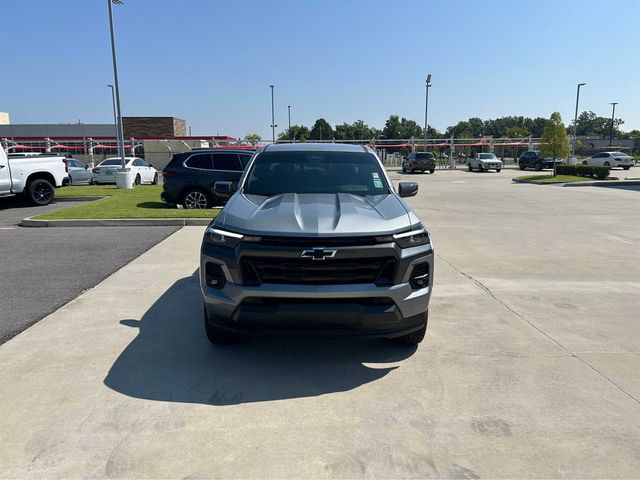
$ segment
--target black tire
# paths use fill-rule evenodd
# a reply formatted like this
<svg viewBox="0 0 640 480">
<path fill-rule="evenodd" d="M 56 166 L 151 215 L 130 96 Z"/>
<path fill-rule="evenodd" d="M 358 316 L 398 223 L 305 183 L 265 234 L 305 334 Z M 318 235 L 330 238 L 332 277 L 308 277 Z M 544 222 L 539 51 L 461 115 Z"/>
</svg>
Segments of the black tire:
<svg viewBox="0 0 640 480">
<path fill-rule="evenodd" d="M 587 161 L 583 161 L 582 164 L 583 165 L 588 165 Z"/>
<path fill-rule="evenodd" d="M 208 314 L 205 306 L 203 306 L 203 316 L 206 335 L 210 343 L 215 344 L 231 344 L 237 342 L 239 338 L 235 335 L 214 326 L 210 323 Z"/>
<path fill-rule="evenodd" d="M 610 163 L 607 161 L 605 162 L 604 162 L 603 166 L 610 167 Z"/>
<path fill-rule="evenodd" d="M 44 206 L 50 204 L 54 197 L 54 187 L 48 180 L 42 179 L 36 179 L 29 182 L 26 189 L 27 196 L 31 203 L 37 206 Z"/>
<path fill-rule="evenodd" d="M 521 170 L 525 170 L 525 166 L 524 163 L 520 162 L 519 165 L 519 169 Z"/>
<path fill-rule="evenodd" d="M 152 183 L 153 185 L 157 185 L 158 184 L 158 180 L 159 178 L 158 173 L 155 173 L 153 179 Z"/>
<path fill-rule="evenodd" d="M 484 172 L 484 168 L 481 163 L 478 167 L 479 172 Z"/>
<path fill-rule="evenodd" d="M 430 174 L 433 174 L 435 171 L 435 169 L 431 169 L 429 170 Z"/>
<path fill-rule="evenodd" d="M 192 188 L 185 191 L 182 198 L 182 204 L 185 209 L 207 209 L 212 207 L 212 202 L 210 196 L 204 190 L 196 188 Z"/>
<path fill-rule="evenodd" d="M 535 170 L 537 171 L 541 171 L 542 169 L 542 164 L 539 162 L 537 162 L 535 166 Z"/>
<path fill-rule="evenodd" d="M 630 168 L 630 166 L 623 166 L 622 168 L 625 170 L 629 170 Z"/>
<path fill-rule="evenodd" d="M 134 180 L 134 185 L 140 185 L 141 183 L 141 178 L 139 174 L 137 175 L 136 176 Z"/>
<path fill-rule="evenodd" d="M 469 163 L 467 164 L 468 170 L 469 172 L 473 171 L 473 168 L 471 164 Z"/>
<path fill-rule="evenodd" d="M 498 173 L 502 170 L 499 168 L 497 168 L 496 171 Z"/>
<path fill-rule="evenodd" d="M 420 329 L 406 335 L 401 336 L 394 339 L 396 342 L 401 343 L 407 345 L 417 345 L 422 342 L 426 335 L 427 326 L 428 322 L 428 310 L 425 314 L 425 322 L 424 326 Z"/>
</svg>

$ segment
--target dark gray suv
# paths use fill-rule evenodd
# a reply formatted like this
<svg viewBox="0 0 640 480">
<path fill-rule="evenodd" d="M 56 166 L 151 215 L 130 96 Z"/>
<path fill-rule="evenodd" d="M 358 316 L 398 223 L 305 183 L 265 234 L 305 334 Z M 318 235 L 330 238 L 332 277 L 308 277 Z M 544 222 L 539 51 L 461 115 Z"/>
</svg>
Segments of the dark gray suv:
<svg viewBox="0 0 640 480">
<path fill-rule="evenodd" d="M 237 182 L 255 150 L 220 148 L 214 149 L 198 149 L 174 155 L 171 161 L 163 171 L 163 191 L 160 196 L 162 200 L 171 204 L 179 204 L 188 209 L 210 208 L 216 205 L 221 205 L 225 199 L 218 196 L 214 190 L 215 181 L 226 181 Z"/>
<path fill-rule="evenodd" d="M 302 143 L 265 146 L 256 153 L 237 186 L 229 181 L 216 182 L 217 195 L 232 195 L 221 212 L 206 229 L 201 249 L 200 277 L 204 301 L 204 322 L 208 339 L 214 343 L 227 343 L 242 334 L 270 334 L 347 335 L 396 338 L 407 344 L 418 344 L 426 334 L 428 306 L 433 284 L 434 252 L 428 232 L 401 197 L 414 196 L 418 190 L 416 182 L 399 182 L 397 194 L 375 152 L 366 146 Z"/>
</svg>

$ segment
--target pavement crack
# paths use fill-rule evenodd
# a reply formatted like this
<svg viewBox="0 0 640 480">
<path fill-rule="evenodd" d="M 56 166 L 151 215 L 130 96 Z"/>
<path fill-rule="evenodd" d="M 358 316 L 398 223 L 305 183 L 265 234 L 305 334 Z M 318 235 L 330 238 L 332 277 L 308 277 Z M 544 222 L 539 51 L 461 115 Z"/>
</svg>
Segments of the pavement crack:
<svg viewBox="0 0 640 480">
<path fill-rule="evenodd" d="M 567 353 L 571 357 L 575 358 L 582 363 L 609 382 L 635 402 L 640 405 L 640 400 L 624 389 L 609 377 L 587 361 L 568 349 L 557 340 L 552 337 L 511 307 L 498 297 L 485 285 L 479 280 L 458 268 L 444 258 L 440 254 L 436 254 L 438 258 L 460 274 L 471 281 L 497 302 L 517 317 L 526 323 L 537 331 L 542 335 L 554 343 Z"/>
</svg>

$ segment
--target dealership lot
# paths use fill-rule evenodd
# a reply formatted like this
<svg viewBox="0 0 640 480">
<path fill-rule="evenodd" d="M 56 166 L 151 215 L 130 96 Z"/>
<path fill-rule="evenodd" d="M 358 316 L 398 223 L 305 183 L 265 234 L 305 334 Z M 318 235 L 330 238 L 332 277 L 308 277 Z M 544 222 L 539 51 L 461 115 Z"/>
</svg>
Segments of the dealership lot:
<svg viewBox="0 0 640 480">
<path fill-rule="evenodd" d="M 0 444 L 0 464 L 6 477 L 326 477 L 461 478 L 492 477 L 637 477 L 640 467 L 640 296 L 640 214 L 637 189 L 516 185 L 509 181 L 515 172 L 503 170 L 500 174 L 438 171 L 433 175 L 391 173 L 394 180 L 418 180 L 422 191 L 408 201 L 430 230 L 438 257 L 427 339 L 415 350 L 383 341 L 253 340 L 227 347 L 211 347 L 203 336 L 197 271 L 202 227 L 185 227 L 23 333 L 0 346 L 0 430 L 8 440 Z M 157 229 L 118 228 L 119 238 L 109 241 L 142 246 L 131 257 L 156 242 L 149 235 Z M 47 242 L 55 229 L 33 230 L 27 241 Z"/>
</svg>

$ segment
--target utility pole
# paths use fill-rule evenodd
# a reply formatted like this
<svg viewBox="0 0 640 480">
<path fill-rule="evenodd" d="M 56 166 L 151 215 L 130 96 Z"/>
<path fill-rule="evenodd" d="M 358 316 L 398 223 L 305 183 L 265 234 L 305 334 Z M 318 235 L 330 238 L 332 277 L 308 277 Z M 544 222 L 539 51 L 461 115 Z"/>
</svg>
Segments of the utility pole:
<svg viewBox="0 0 640 480">
<path fill-rule="evenodd" d="M 291 107 L 292 106 L 288 105 L 288 128 L 290 139 L 292 139 L 291 126 Z"/>
<path fill-rule="evenodd" d="M 108 5 L 110 33 L 112 53 L 112 59 L 114 74 L 115 100 L 117 113 L 117 134 L 118 154 L 121 159 L 122 169 L 124 170 L 126 166 L 122 117 L 120 101 L 119 86 L 117 62 L 117 55 L 113 19 L 112 3 L 123 4 L 123 0 L 107 0 Z"/>
<path fill-rule="evenodd" d="M 425 153 L 427 150 L 428 127 L 428 103 L 429 89 L 431 85 L 431 74 L 428 74 L 426 81 L 426 91 L 425 106 L 425 110 L 424 143 L 424 147 Z"/>
<path fill-rule="evenodd" d="M 272 143 L 276 144 L 275 143 L 275 129 L 277 126 L 275 123 L 274 99 L 274 85 L 270 85 L 271 91 L 271 105 L 272 121 L 271 125 L 272 131 Z"/>
<path fill-rule="evenodd" d="M 610 132 L 609 147 L 613 146 L 612 145 L 613 134 L 614 128 L 614 122 L 615 108 L 618 103 L 619 102 L 613 102 L 609 104 L 613 105 L 612 106 L 612 115 L 610 128 Z"/>
<path fill-rule="evenodd" d="M 577 120 L 580 90 L 581 87 L 586 85 L 586 83 L 579 83 L 577 86 L 577 91 L 575 111 L 573 131 L 572 150 L 572 162 L 575 157 L 576 139 Z"/>
</svg>

